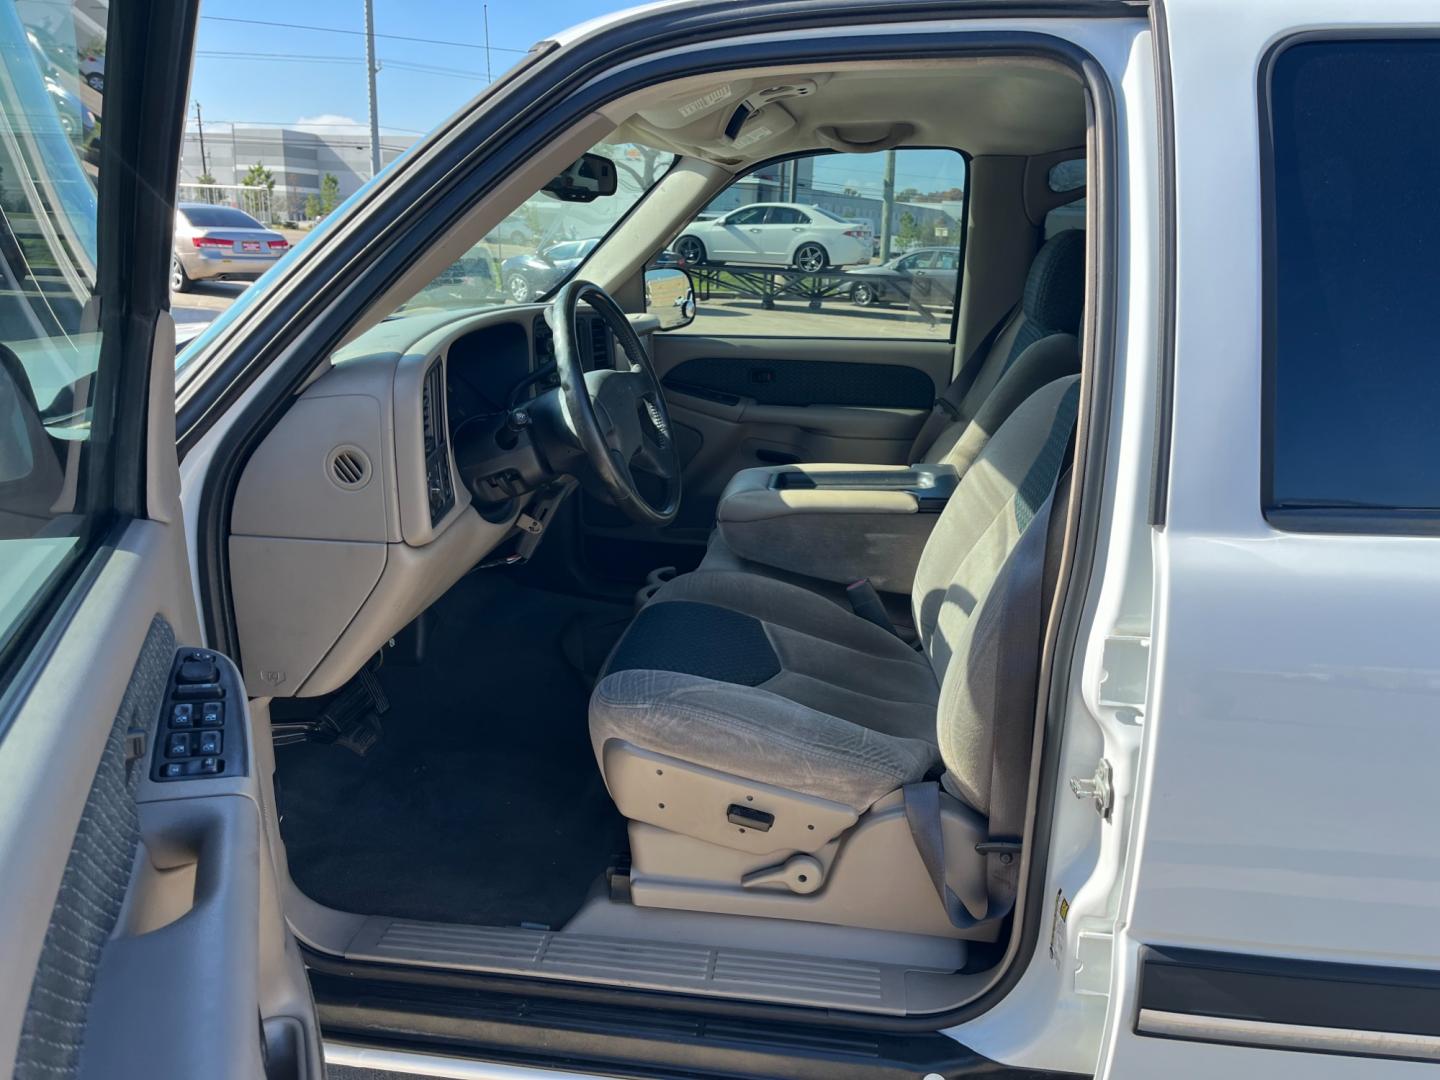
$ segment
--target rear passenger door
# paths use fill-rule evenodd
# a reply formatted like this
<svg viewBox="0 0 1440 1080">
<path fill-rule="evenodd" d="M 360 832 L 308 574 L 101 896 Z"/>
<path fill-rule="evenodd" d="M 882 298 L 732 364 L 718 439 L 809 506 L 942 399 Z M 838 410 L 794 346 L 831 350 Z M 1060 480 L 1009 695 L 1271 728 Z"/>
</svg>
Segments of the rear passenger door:
<svg viewBox="0 0 1440 1080">
<path fill-rule="evenodd" d="M 1295 7 L 1167 2 L 1177 151 L 1174 395 L 1163 531 L 1157 532 L 1156 638 L 1126 895 L 1122 901 L 1102 1076 L 1119 1080 L 1300 1077 L 1359 1080 L 1432 1075 L 1440 1054 L 1440 872 L 1435 827 L 1440 817 L 1440 657 L 1435 626 L 1440 604 L 1440 374 L 1434 341 L 1435 253 L 1440 242 L 1435 183 L 1440 155 L 1433 103 L 1440 98 L 1440 24 L 1434 4 L 1399 0 L 1373 7 L 1319 0 Z"/>
<path fill-rule="evenodd" d="M 318 1028 L 303 966 L 280 910 L 273 852 L 258 798 L 261 755 L 250 739 L 246 700 L 235 667 L 202 646 L 180 508 L 174 410 L 175 337 L 168 292 L 175 185 L 196 11 L 192 0 L 112 0 L 107 4 L 0 4 L 0 545 L 0 982 L 0 1074 L 21 1078 L 321 1080 Z M 74 62 L 80 50 L 105 56 L 104 96 L 80 78 Z"/>
<path fill-rule="evenodd" d="M 671 538 L 703 539 L 713 524 L 718 497 L 733 474 L 742 468 L 795 461 L 875 463 L 902 463 L 937 394 L 950 383 L 954 361 L 953 299 L 958 287 L 958 258 L 942 297 L 922 303 L 860 308 L 849 299 L 851 279 L 843 269 L 805 276 L 782 268 L 744 271 L 737 267 L 692 267 L 699 297 L 696 321 L 684 330 L 655 335 L 653 349 L 685 461 L 684 502 Z M 719 198 L 814 203 L 845 220 L 868 221 L 892 246 L 873 261 L 884 261 L 907 245 L 944 246 L 959 254 L 965 214 L 965 157 L 954 150 L 900 150 L 885 153 L 813 155 L 765 167 L 739 179 Z M 787 223 L 764 227 L 782 235 L 787 260 L 794 229 L 807 226 Z"/>
</svg>

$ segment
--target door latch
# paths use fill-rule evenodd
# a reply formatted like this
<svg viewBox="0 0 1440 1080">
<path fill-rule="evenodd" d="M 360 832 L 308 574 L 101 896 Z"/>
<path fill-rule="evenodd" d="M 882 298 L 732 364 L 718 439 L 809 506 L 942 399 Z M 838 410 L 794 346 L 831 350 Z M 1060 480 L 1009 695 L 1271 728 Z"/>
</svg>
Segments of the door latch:
<svg viewBox="0 0 1440 1080">
<path fill-rule="evenodd" d="M 1070 789 L 1077 799 L 1091 799 L 1096 810 L 1105 822 L 1109 822 L 1112 817 L 1114 800 L 1113 773 L 1112 767 L 1108 760 L 1102 758 L 1097 765 L 1093 776 L 1089 778 L 1072 777 L 1069 781 Z"/>
</svg>

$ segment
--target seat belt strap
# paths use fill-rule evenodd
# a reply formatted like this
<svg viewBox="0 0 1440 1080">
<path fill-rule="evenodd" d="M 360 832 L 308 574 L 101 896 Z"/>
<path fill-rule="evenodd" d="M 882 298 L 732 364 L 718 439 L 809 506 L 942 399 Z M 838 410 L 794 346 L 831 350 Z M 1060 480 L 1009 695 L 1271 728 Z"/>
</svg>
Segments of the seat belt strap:
<svg viewBox="0 0 1440 1080">
<path fill-rule="evenodd" d="M 1066 515 L 1053 513 L 1056 502 L 1068 506 L 1069 480 L 1068 471 L 1051 491 L 1007 560 L 1002 595 L 992 598 L 999 602 L 1005 640 L 1012 643 L 997 685 L 1003 689 L 996 699 L 992 742 L 991 801 L 987 841 L 975 846 L 986 862 L 987 902 L 983 913 L 976 915 L 948 888 L 939 781 L 929 781 L 908 785 L 903 790 L 905 812 L 912 839 L 950 922 L 961 930 L 1008 914 L 1014 907 L 1018 887 L 1019 857 L 1028 801 L 1028 784 L 1018 783 L 1005 764 L 1031 760 L 1045 620 L 1058 568 L 1061 545 L 1058 527 Z"/>
<path fill-rule="evenodd" d="M 936 399 L 930 412 L 912 443 L 911 460 L 920 460 L 929 449 L 942 429 L 962 417 L 961 403 L 975 382 L 993 345 L 1010 325 L 1021 309 L 1021 304 L 1016 304 L 995 324 L 961 366 L 956 377 Z"/>
</svg>

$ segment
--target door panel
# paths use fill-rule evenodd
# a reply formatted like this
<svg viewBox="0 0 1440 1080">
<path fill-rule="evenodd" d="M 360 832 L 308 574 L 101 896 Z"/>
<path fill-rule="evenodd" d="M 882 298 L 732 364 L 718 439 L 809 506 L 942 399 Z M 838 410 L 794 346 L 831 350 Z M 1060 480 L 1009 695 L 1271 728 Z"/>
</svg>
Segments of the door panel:
<svg viewBox="0 0 1440 1080">
<path fill-rule="evenodd" d="M 948 384 L 954 347 L 947 341 L 818 340 L 780 337 L 726 338 L 671 334 L 652 337 L 652 350 L 675 425 L 679 428 L 684 471 L 684 501 L 678 526 L 694 539 L 709 534 L 720 492 L 739 469 L 791 461 L 874 463 L 902 463 L 940 388 Z"/>
<path fill-rule="evenodd" d="M 1155 634 L 1124 900 L 1121 904 L 1102 1078 L 1318 1076 L 1375 1080 L 1433 1072 L 1440 1050 L 1434 995 L 1440 982 L 1435 851 L 1437 728 L 1435 610 L 1440 598 L 1440 540 L 1425 520 L 1435 500 L 1431 462 L 1414 447 L 1433 438 L 1434 375 L 1429 356 L 1429 256 L 1436 234 L 1434 219 L 1413 210 L 1434 200 L 1435 5 L 1403 0 L 1364 12 L 1336 0 L 1313 0 L 1304 10 L 1251 5 L 1240 20 L 1217 20 L 1207 5 L 1173 4 L 1169 36 L 1175 140 L 1183 149 L 1174 179 L 1174 358 L 1164 531 L 1156 530 Z M 1344 442 L 1313 437 L 1319 417 L 1344 416 Z M 1364 200 L 1330 197 L 1362 176 L 1372 183 Z M 1277 499 L 1277 482 L 1303 480 L 1293 505 Z M 1380 312 L 1393 313 L 1378 343 L 1368 332 Z M 1419 480 L 1427 491 L 1398 493 L 1394 486 Z M 1313 283 L 1342 280 L 1350 285 L 1327 293 Z"/>
<path fill-rule="evenodd" d="M 0 9 L 0 158 L 8 201 L 0 222 L 0 411 L 10 413 L 0 448 L 0 792 L 0 875 L 0 1059 L 16 1077 L 321 1077 L 318 1031 L 298 950 L 281 921 L 242 683 L 228 660 L 195 650 L 201 642 L 180 506 L 174 432 L 174 333 L 167 287 L 175 179 L 195 13 L 190 0 L 111 0 L 104 99 L 87 87 L 58 96 L 46 88 L 80 84 L 65 66 L 105 5 L 72 14 L 67 4 Z M 56 110 L 74 108 L 82 120 L 67 124 Z"/>
</svg>

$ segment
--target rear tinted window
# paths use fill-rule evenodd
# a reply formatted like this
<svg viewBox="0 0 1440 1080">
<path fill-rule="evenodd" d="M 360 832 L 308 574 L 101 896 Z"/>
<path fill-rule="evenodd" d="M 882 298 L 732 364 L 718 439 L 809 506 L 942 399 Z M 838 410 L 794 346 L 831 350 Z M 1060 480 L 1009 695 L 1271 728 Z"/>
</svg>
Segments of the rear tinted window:
<svg viewBox="0 0 1440 1080">
<path fill-rule="evenodd" d="M 1436 261 L 1440 246 L 1440 216 L 1436 212 L 1436 184 L 1440 174 L 1440 131 L 1434 112 L 1440 97 L 1440 41 L 1313 41 L 1289 47 L 1273 61 L 1270 96 L 1271 157 L 1266 327 L 1266 507 L 1272 516 L 1290 514 L 1303 527 L 1325 528 L 1324 521 L 1358 520 L 1377 511 L 1411 510 L 1425 518 L 1440 507 L 1440 370 L 1436 354 Z"/>
<path fill-rule="evenodd" d="M 181 212 L 193 227 L 202 228 L 237 228 L 258 229 L 265 228 L 262 224 L 245 212 L 229 207 L 214 206 L 210 207 L 182 208 Z"/>
</svg>

